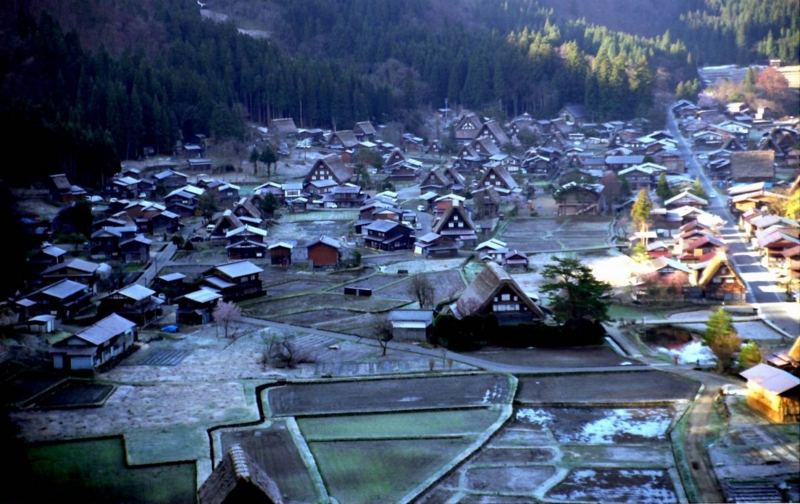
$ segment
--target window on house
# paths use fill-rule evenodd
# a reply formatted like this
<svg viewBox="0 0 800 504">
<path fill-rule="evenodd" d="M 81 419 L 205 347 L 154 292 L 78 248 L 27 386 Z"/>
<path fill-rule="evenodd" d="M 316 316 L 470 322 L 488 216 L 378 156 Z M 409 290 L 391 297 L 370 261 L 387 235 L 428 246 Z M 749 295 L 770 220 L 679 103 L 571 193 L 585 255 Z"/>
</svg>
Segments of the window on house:
<svg viewBox="0 0 800 504">
<path fill-rule="evenodd" d="M 509 301 L 510 299 L 510 294 L 502 294 L 501 296 L 501 300 L 504 301 Z"/>
</svg>

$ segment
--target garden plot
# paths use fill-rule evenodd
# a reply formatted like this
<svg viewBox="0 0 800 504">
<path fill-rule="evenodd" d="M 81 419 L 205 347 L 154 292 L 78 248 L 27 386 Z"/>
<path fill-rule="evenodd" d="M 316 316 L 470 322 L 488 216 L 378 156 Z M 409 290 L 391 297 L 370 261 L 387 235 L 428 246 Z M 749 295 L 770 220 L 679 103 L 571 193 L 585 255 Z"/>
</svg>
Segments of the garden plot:
<svg viewBox="0 0 800 504">
<path fill-rule="evenodd" d="M 276 298 L 323 291 L 331 287 L 335 282 L 328 282 L 305 280 L 295 280 L 293 281 L 283 282 L 270 285 L 266 287 L 269 297 Z"/>
<path fill-rule="evenodd" d="M 409 300 L 347 296 L 329 293 L 320 293 L 275 300 L 261 300 L 249 304 L 245 310 L 247 315 L 259 318 L 274 319 L 300 313 L 311 313 L 321 310 L 338 310 L 344 308 L 356 312 L 374 312 L 387 311 L 408 304 Z"/>
<path fill-rule="evenodd" d="M 506 242 L 509 248 L 527 252 L 542 252 L 601 247 L 608 245 L 610 219 L 587 220 L 571 218 L 536 218 L 534 219 L 515 219 L 508 222 L 498 238 Z"/>
<path fill-rule="evenodd" d="M 445 435 L 477 435 L 489 428 L 498 419 L 500 411 L 493 409 L 471 409 L 467 410 L 435 411 L 423 411 L 403 413 L 348 415 L 317 417 L 301 417 L 296 420 L 306 441 L 328 441 L 354 439 L 411 438 L 435 437 Z"/>
<path fill-rule="evenodd" d="M 467 440 L 459 438 L 441 439 L 422 438 L 424 439 L 342 441 L 320 442 L 309 442 L 309 447 L 315 459 L 329 494 L 339 502 L 351 504 L 397 502 L 452 460 L 467 447 Z"/>
<path fill-rule="evenodd" d="M 466 260 L 465 258 L 452 258 L 450 259 L 424 259 L 426 260 L 417 259 L 380 266 L 379 271 L 385 274 L 397 274 L 398 270 L 403 270 L 408 271 L 409 275 L 426 272 L 457 270 L 463 265 Z"/>
<path fill-rule="evenodd" d="M 547 409 L 521 408 L 516 413 L 516 420 L 540 425 L 550 430 L 560 444 L 636 444 L 666 440 L 666 433 L 675 412 L 670 408 L 641 408 L 637 409 L 623 408 L 610 409 L 604 408 L 551 408 Z"/>
<path fill-rule="evenodd" d="M 476 407 L 508 403 L 511 399 L 509 377 L 502 375 L 481 375 L 383 380 L 364 380 L 356 382 L 343 382 L 308 384 L 294 384 L 282 387 L 268 389 L 263 400 L 268 401 L 269 409 L 274 416 L 287 416 L 333 414 L 351 412 L 406 411 L 456 407 Z"/>
<path fill-rule="evenodd" d="M 604 403 L 625 403 L 651 401 L 687 401 L 692 399 L 697 391 L 699 384 L 685 378 L 668 373 L 657 371 L 628 371 L 611 373 L 581 373 L 557 375 L 520 377 L 516 400 L 522 403 L 568 403 L 575 402 L 596 403 L 600 401 Z"/>
<path fill-rule="evenodd" d="M 346 284 L 346 287 L 350 288 L 371 289 L 375 291 L 394 283 L 405 281 L 405 277 L 396 275 L 375 274 Z"/>
<path fill-rule="evenodd" d="M 142 467 L 128 467 L 125 462 L 125 455 L 122 437 L 31 445 L 26 450 L 26 459 L 34 474 L 27 483 L 29 502 L 64 502 L 66 496 L 70 502 L 112 502 L 185 504 L 196 502 L 196 471 L 194 463 L 176 463 Z"/>
<path fill-rule="evenodd" d="M 617 366 L 624 362 L 631 362 L 631 359 L 622 358 L 607 346 L 585 346 L 566 349 L 551 349 L 547 348 L 519 349 L 510 350 L 501 348 L 486 348 L 476 352 L 467 354 L 489 361 L 512 365 L 521 365 L 533 367 L 554 368 L 572 368 L 595 367 Z M 531 338 L 531 344 L 535 346 L 535 338 Z"/>
<path fill-rule="evenodd" d="M 320 496 L 315 492 L 313 482 L 308 470 L 286 425 L 282 422 L 273 424 L 267 428 L 235 431 L 226 431 L 221 434 L 221 439 L 223 454 L 234 444 L 239 444 L 279 487 L 282 496 L 285 503 L 296 503 L 319 502 Z"/>
<path fill-rule="evenodd" d="M 41 409 L 80 408 L 101 406 L 115 390 L 114 385 L 91 383 L 74 380 L 67 380 L 66 382 L 55 387 L 42 396 L 36 399 L 32 407 Z"/>
<path fill-rule="evenodd" d="M 549 479 L 555 472 L 555 468 L 550 466 L 514 466 L 510 467 L 479 467 L 468 469 L 466 473 L 466 484 L 468 489 L 474 491 L 484 491 L 488 489 L 494 493 L 507 493 L 528 495 L 533 493 L 537 487 Z"/>
<path fill-rule="evenodd" d="M 436 303 L 451 299 L 457 294 L 463 291 L 466 287 L 458 270 L 451 270 L 425 274 L 434 288 L 434 297 Z M 410 278 L 399 283 L 394 283 L 373 293 L 373 296 L 386 297 L 392 299 L 407 299 L 416 301 L 416 299 L 410 291 Z"/>
<path fill-rule="evenodd" d="M 621 502 L 625 503 L 634 502 L 644 502 L 662 504 L 675 503 L 679 502 L 672 482 L 666 470 L 645 469 L 641 470 L 631 469 L 577 469 L 570 472 L 566 479 L 557 485 L 547 494 L 547 498 L 568 501 Z"/>
</svg>

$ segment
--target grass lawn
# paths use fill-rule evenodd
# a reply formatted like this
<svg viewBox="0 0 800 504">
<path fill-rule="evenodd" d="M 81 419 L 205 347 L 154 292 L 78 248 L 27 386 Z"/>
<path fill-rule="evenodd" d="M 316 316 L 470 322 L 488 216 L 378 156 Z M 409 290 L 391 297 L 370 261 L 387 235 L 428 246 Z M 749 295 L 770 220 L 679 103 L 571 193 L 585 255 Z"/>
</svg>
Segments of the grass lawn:
<svg viewBox="0 0 800 504">
<path fill-rule="evenodd" d="M 314 442 L 309 444 L 330 495 L 342 503 L 350 504 L 396 502 L 465 449 L 471 439 L 421 439 L 392 441 L 387 440 Z"/>
<path fill-rule="evenodd" d="M 307 442 L 343 439 L 399 437 L 422 437 L 449 434 L 477 434 L 489 428 L 498 417 L 500 410 L 475 409 L 469 410 L 435 411 L 392 414 L 375 414 L 298 418 L 297 422 Z"/>
<path fill-rule="evenodd" d="M 196 469 L 194 463 L 179 463 L 137 468 L 127 468 L 124 461 L 123 442 L 121 438 L 87 440 L 30 446 L 26 450 L 27 459 L 34 472 L 28 487 L 29 502 L 99 502 L 154 503 L 172 503 L 179 504 L 196 502 Z"/>
</svg>

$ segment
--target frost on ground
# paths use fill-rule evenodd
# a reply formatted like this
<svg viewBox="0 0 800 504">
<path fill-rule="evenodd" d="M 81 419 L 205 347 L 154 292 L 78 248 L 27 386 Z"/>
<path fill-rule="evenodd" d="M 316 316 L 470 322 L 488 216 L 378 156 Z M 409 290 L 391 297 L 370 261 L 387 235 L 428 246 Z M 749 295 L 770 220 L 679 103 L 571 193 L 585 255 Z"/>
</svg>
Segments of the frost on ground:
<svg viewBox="0 0 800 504">
<path fill-rule="evenodd" d="M 666 471 L 661 470 L 611 469 L 581 469 L 572 471 L 566 479 L 560 483 L 546 496 L 550 499 L 569 501 L 632 502 L 664 504 L 678 502 L 673 486 Z"/>
<path fill-rule="evenodd" d="M 609 444 L 631 442 L 637 443 L 664 439 L 672 418 L 672 411 L 666 408 L 643 408 L 639 409 L 625 408 L 610 409 L 602 408 L 557 408 L 547 411 L 542 409 L 522 408 L 517 411 L 516 420 L 548 428 L 560 443 Z"/>
<path fill-rule="evenodd" d="M 522 408 L 516 411 L 516 419 L 539 425 L 544 426 L 553 420 L 552 415 L 546 411 L 541 409 L 526 408 Z"/>
<path fill-rule="evenodd" d="M 706 346 L 700 341 L 693 341 L 675 349 L 659 348 L 657 352 L 668 355 L 671 358 L 677 358 L 677 364 L 716 365 L 716 358 L 710 348 Z"/>
</svg>

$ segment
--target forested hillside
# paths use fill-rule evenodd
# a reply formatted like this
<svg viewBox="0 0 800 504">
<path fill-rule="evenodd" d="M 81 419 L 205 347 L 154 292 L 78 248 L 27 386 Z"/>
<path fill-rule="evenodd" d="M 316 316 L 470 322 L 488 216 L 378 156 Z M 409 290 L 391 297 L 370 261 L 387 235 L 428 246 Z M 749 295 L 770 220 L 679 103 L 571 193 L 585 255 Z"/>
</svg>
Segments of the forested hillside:
<svg viewBox="0 0 800 504">
<path fill-rule="evenodd" d="M 678 83 L 696 78 L 697 63 L 765 62 L 767 56 L 797 62 L 800 9 L 796 0 L 678 0 L 673 2 L 609 0 L 595 2 L 539 0 L 217 0 L 209 7 L 229 16 L 229 22 L 204 21 L 194 0 L 18 0 L 0 16 L 0 41 L 5 49 L 0 58 L 0 119 L 15 125 L 8 139 L 8 145 L 43 144 L 32 169 L 5 169 L 1 176 L 14 184 L 40 179 L 43 174 L 66 171 L 76 183 L 94 185 L 118 169 L 118 159 L 140 156 L 146 146 L 168 154 L 182 134 L 202 133 L 221 138 L 243 138 L 245 121 L 266 122 L 269 118 L 292 116 L 300 125 L 347 128 L 366 118 L 381 122 L 397 118 L 413 130 L 419 108 L 461 105 L 501 117 L 527 111 L 539 117 L 552 117 L 565 103 L 585 103 L 595 121 L 651 114 L 654 90 L 672 92 Z M 29 166 L 31 153 L 13 151 L 10 166 Z M 268 41 L 239 34 L 237 28 L 263 31 Z"/>
</svg>

